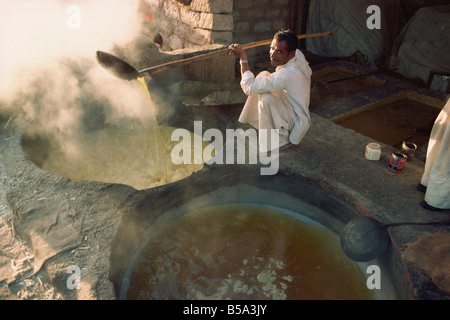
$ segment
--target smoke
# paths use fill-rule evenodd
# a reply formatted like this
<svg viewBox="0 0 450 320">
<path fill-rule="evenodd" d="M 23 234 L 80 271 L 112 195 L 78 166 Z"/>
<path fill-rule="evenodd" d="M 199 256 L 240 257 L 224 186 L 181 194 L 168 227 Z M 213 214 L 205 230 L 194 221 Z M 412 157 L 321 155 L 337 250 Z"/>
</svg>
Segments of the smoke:
<svg viewBox="0 0 450 320">
<path fill-rule="evenodd" d="M 4 113 L 12 115 L 16 123 L 27 127 L 28 132 L 44 132 L 65 145 L 65 150 L 76 150 L 75 145 L 80 133 L 97 129 L 103 125 L 117 122 L 126 117 L 138 117 L 142 120 L 152 116 L 146 91 L 138 81 L 124 81 L 110 74 L 96 62 L 95 55 L 97 50 L 109 52 L 116 47 L 129 47 L 129 43 L 138 35 L 142 27 L 143 16 L 139 9 L 140 0 L 20 0 L 16 1 L 0 0 L 0 68 L 1 72 L 0 93 L 0 116 Z"/>
</svg>

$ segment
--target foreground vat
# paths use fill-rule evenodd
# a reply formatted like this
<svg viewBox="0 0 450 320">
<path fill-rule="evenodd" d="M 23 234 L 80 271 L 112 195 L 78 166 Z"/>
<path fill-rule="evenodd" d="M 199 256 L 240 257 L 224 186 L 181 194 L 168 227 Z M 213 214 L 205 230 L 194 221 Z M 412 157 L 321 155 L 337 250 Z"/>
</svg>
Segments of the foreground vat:
<svg viewBox="0 0 450 320">
<path fill-rule="evenodd" d="M 213 165 L 177 183 L 159 188 L 140 201 L 123 220 L 113 247 L 111 262 L 112 281 L 120 299 L 128 299 L 129 288 L 139 291 L 129 295 L 131 299 L 227 299 L 393 299 L 410 295 L 398 254 L 390 247 L 376 260 L 357 264 L 346 257 L 338 246 L 338 239 L 346 222 L 360 214 L 353 204 L 323 189 L 321 185 L 303 177 L 294 177 L 281 174 L 268 179 L 251 174 L 243 167 L 235 167 L 231 172 L 222 167 Z M 303 268 L 300 260 L 306 260 L 299 238 L 310 231 L 294 225 L 298 224 L 310 228 L 318 228 L 327 234 L 326 238 L 335 242 L 334 247 L 313 240 L 312 232 L 307 238 L 313 242 L 305 246 L 305 250 L 320 251 L 335 268 L 324 268 L 325 273 L 319 278 L 303 275 L 313 282 L 303 295 L 299 294 L 301 287 L 297 281 L 302 276 L 282 273 L 288 269 L 292 271 Z M 351 295 L 326 292 L 332 278 L 337 282 L 331 286 L 342 286 L 346 278 L 340 276 L 338 259 L 346 260 L 344 269 L 356 267 L 349 279 L 360 288 Z M 382 273 L 380 290 L 367 290 L 368 268 L 373 265 L 378 266 Z M 291 230 L 293 249 L 276 242 L 282 238 L 271 228 L 275 228 L 278 222 Z M 179 270 L 184 283 L 177 288 L 176 273 L 170 271 L 172 267 Z M 245 236 L 239 237 L 243 230 L 254 232 L 255 238 Z M 264 253 L 265 249 L 278 247 L 271 253 Z M 293 251 L 280 258 L 279 252 Z M 315 271 L 320 272 L 320 263 L 314 265 Z M 230 263 L 233 251 L 237 260 Z M 135 288 L 142 280 L 144 288 Z M 202 252 L 202 246 L 206 246 L 209 252 Z M 175 257 L 171 261 L 163 259 L 169 256 Z M 281 215 L 273 220 L 273 213 Z M 186 293 L 187 286 L 194 290 Z M 250 251 L 242 250 L 250 245 Z M 188 188 L 195 183 L 197 188 Z M 159 289 L 152 291 L 152 285 Z M 142 254 L 147 254 L 147 258 L 142 258 Z M 264 235 L 263 229 L 269 233 Z"/>
</svg>

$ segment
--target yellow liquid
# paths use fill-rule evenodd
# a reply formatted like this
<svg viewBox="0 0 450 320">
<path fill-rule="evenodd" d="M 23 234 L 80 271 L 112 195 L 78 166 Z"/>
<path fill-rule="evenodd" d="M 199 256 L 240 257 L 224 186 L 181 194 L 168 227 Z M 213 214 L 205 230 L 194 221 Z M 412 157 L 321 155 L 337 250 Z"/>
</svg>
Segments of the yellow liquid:
<svg viewBox="0 0 450 320">
<path fill-rule="evenodd" d="M 328 229 L 306 223 L 275 210 L 260 206 L 236 204 L 203 208 L 192 211 L 175 220 L 153 234 L 135 262 L 127 295 L 127 299 L 267 299 L 274 300 L 297 299 L 375 299 L 372 293 L 366 286 L 366 280 L 358 266 L 343 253 L 339 245 L 339 237 Z"/>
<path fill-rule="evenodd" d="M 164 179 L 165 183 L 170 183 L 167 171 L 167 166 L 166 161 L 164 156 L 161 156 L 163 152 L 161 132 L 159 126 L 158 122 L 156 118 L 156 109 L 151 98 L 151 96 L 146 83 L 143 77 L 139 77 L 137 80 L 141 83 L 147 94 L 152 115 L 152 119 L 153 135 L 150 134 L 145 125 L 142 121 L 141 121 L 146 134 L 150 145 L 153 145 L 153 151 L 152 155 L 154 160 L 154 163 L 162 167 L 162 171 L 164 175 Z"/>
<path fill-rule="evenodd" d="M 80 133 L 76 138 L 70 141 L 65 141 L 58 146 L 54 146 L 48 153 L 48 157 L 42 165 L 42 169 L 56 173 L 75 181 L 82 180 L 87 180 L 111 183 L 117 183 L 129 185 L 139 190 L 155 187 L 180 180 L 203 168 L 203 164 L 195 164 L 202 162 L 192 159 L 191 164 L 174 165 L 171 159 L 171 151 L 179 141 L 171 142 L 171 134 L 176 128 L 165 126 L 160 127 L 156 118 L 156 109 L 151 98 L 150 93 L 143 78 L 137 79 L 147 94 L 151 116 L 144 122 L 143 118 L 137 115 L 140 123 L 124 126 L 113 126 L 85 134 Z M 195 156 L 203 156 L 194 154 L 194 135 L 191 133 L 191 153 Z M 203 148 L 210 144 L 205 142 Z M 209 158 L 203 160 L 208 162 Z"/>
<path fill-rule="evenodd" d="M 148 137 L 140 124 L 132 127 L 110 127 L 83 135 L 72 152 L 68 153 L 59 148 L 54 148 L 49 151 L 48 157 L 42 165 L 42 169 L 56 173 L 75 181 L 82 180 L 87 180 L 111 183 L 117 183 L 129 185 L 139 190 L 153 187 L 180 180 L 203 168 L 203 164 L 190 164 L 174 165 L 171 159 L 171 151 L 178 141 L 171 141 L 171 134 L 176 128 L 165 126 L 159 127 L 161 143 L 157 161 L 162 158 L 165 164 L 162 169 L 160 162 L 155 162 L 154 154 L 156 150 L 154 145 L 150 143 Z M 191 155 L 194 153 L 192 144 Z M 194 134 L 191 134 L 192 142 Z M 208 144 L 204 143 L 204 147 Z"/>
</svg>

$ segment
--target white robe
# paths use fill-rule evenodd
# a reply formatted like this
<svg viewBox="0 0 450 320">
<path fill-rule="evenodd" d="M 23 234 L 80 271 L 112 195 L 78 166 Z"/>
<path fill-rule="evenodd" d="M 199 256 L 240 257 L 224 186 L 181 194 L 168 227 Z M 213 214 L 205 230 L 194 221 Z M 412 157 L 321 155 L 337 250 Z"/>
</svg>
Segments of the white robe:
<svg viewBox="0 0 450 320">
<path fill-rule="evenodd" d="M 424 173 L 420 183 L 427 187 L 424 200 L 431 206 L 442 209 L 450 209 L 450 129 L 449 125 L 450 117 L 450 99 L 448 99 L 446 104 L 436 119 L 431 133 L 428 147 Z"/>
<path fill-rule="evenodd" d="M 295 57 L 282 66 L 277 67 L 275 73 L 270 73 L 266 71 L 261 72 L 256 78 L 251 71 L 247 71 L 242 75 L 241 86 L 245 94 L 249 96 L 246 102 L 239 118 L 239 122 L 243 123 L 247 123 L 260 130 L 263 129 L 279 129 L 279 145 L 282 146 L 289 142 L 293 144 L 299 144 L 310 127 L 310 115 L 309 110 L 311 77 L 312 71 L 302 52 L 297 49 Z M 273 149 L 279 146 L 273 146 L 268 149 Z M 271 141 L 269 137 L 267 141 Z"/>
</svg>

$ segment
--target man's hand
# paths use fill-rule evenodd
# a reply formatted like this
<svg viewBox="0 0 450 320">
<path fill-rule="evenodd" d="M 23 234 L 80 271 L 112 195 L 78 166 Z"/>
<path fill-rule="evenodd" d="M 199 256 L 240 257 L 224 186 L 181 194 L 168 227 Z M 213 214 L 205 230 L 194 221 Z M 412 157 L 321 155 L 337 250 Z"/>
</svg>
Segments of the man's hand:
<svg viewBox="0 0 450 320">
<path fill-rule="evenodd" d="M 229 54 L 239 56 L 242 60 L 246 60 L 247 59 L 247 55 L 245 49 L 242 48 L 242 45 L 238 44 L 231 44 L 228 49 L 229 49 Z"/>
<path fill-rule="evenodd" d="M 245 49 L 242 48 L 242 45 L 238 44 L 231 44 L 228 49 L 229 49 L 229 54 L 231 55 L 235 55 L 240 57 L 241 71 L 242 76 L 245 72 L 249 70 L 249 67 L 247 59 L 247 55 Z"/>
</svg>

